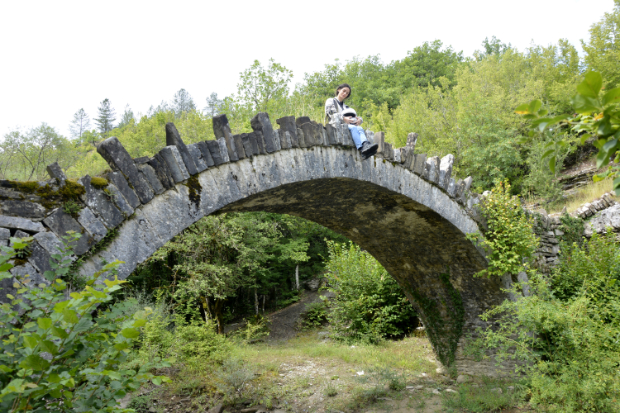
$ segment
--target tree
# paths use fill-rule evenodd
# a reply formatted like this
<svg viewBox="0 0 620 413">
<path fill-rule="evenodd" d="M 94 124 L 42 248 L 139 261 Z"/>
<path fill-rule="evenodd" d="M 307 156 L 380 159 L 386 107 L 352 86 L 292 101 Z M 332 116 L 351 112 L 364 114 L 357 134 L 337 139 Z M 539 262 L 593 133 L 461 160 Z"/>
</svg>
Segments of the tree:
<svg viewBox="0 0 620 413">
<path fill-rule="evenodd" d="M 485 57 L 494 55 L 498 56 L 503 54 L 512 47 L 510 43 L 507 45 L 499 40 L 494 35 L 490 41 L 487 36 L 482 43 L 484 49 L 482 52 L 478 51 L 475 53 L 478 60 L 480 60 Z"/>
<path fill-rule="evenodd" d="M 190 94 L 183 88 L 176 92 L 173 99 L 172 109 L 175 113 L 175 117 L 180 117 L 182 114 L 196 109 L 194 102 Z"/>
<path fill-rule="evenodd" d="M 269 64 L 265 69 L 256 59 L 251 67 L 240 73 L 240 83 L 237 84 L 239 98 L 242 103 L 248 105 L 252 109 L 257 111 L 266 112 L 271 104 L 279 100 L 284 100 L 288 95 L 289 90 L 288 85 L 291 80 L 293 75 L 292 71 L 270 59 Z"/>
<path fill-rule="evenodd" d="M 605 13 L 604 17 L 600 22 L 593 24 L 590 30 L 590 41 L 586 44 L 582 39 L 582 46 L 585 52 L 584 60 L 589 69 L 600 73 L 605 81 L 605 86 L 609 89 L 620 86 L 620 70 L 618 70 L 618 62 L 620 58 L 620 0 L 615 0 L 615 5 L 613 13 Z"/>
<path fill-rule="evenodd" d="M 95 119 L 95 123 L 96 123 L 103 137 L 107 137 L 107 135 L 114 127 L 115 115 L 116 115 L 114 110 L 111 106 L 109 99 L 105 98 L 100 104 L 98 109 L 99 117 Z"/>
<path fill-rule="evenodd" d="M 128 125 L 133 121 L 135 121 L 134 113 L 131 109 L 127 103 L 125 110 L 121 118 L 118 128 L 121 128 L 127 125 Z"/>
<path fill-rule="evenodd" d="M 84 132 L 90 129 L 90 121 L 89 117 L 82 107 L 81 109 L 76 112 L 70 125 L 70 131 L 74 139 L 82 140 L 82 136 Z"/>
<path fill-rule="evenodd" d="M 213 92 L 206 100 L 208 105 L 203 110 L 212 118 L 220 113 L 222 107 L 224 103 L 223 99 L 219 99 L 217 93 Z"/>
</svg>

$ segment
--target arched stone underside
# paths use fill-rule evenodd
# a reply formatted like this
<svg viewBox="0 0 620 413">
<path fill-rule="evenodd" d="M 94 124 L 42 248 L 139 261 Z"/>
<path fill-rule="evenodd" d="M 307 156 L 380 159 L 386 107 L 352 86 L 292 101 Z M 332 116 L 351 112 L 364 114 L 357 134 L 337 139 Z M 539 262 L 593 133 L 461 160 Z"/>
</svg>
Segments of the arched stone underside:
<svg viewBox="0 0 620 413">
<path fill-rule="evenodd" d="M 378 156 L 363 161 L 350 142 L 336 136 L 336 145 L 323 133 L 323 142 L 318 139 L 311 145 L 283 148 L 285 140 L 272 151 L 245 148 L 246 156 L 233 162 L 226 155 L 226 140 L 206 141 L 213 156 L 210 167 L 191 169 L 188 159 L 183 157 L 183 150 L 194 158 L 194 167 L 200 163 L 199 154 L 180 142 L 168 142 L 169 146 L 149 161 L 150 169 L 141 167 L 145 160 L 131 160 L 115 138 L 109 138 L 99 150 L 116 172 L 109 174 L 110 182 L 105 192 L 93 187 L 88 176 L 79 181 L 87 189 L 82 199 L 86 206 L 75 221 L 59 208 L 47 213 L 46 218 L 26 224 L 13 217 L 0 215 L 0 227 L 23 230 L 35 237 L 35 247 L 30 262 L 13 273 L 44 270 L 35 257 L 53 249 L 52 239 L 73 225 L 82 225 L 85 234 L 82 253 L 95 245 L 111 229 L 115 227 L 116 235 L 102 251 L 87 254 L 80 271 L 84 274 L 92 274 L 101 268 L 103 261 L 122 260 L 118 275 L 124 278 L 169 240 L 203 217 L 215 213 L 234 211 L 264 211 L 290 214 L 311 220 L 343 234 L 373 255 L 402 286 L 408 298 L 420 314 L 439 359 L 446 365 L 456 366 L 459 371 L 472 374 L 488 373 L 490 366 L 464 357 L 459 347 L 465 336 L 476 336 L 476 327 L 486 327 L 479 314 L 507 299 L 499 280 L 472 277 L 487 266 L 484 256 L 465 235 L 479 231 L 472 206 L 476 197 L 467 193 L 471 181 L 455 183 L 450 177 L 452 158 L 446 167 L 443 160 L 415 156 L 407 148 L 399 149 L 399 157 L 386 145 Z M 137 166 L 146 185 L 142 189 L 127 162 Z M 167 163 L 168 177 L 162 176 L 153 160 Z M 123 213 L 119 222 L 114 222 L 108 203 Z M 103 232 L 96 237 L 95 232 L 100 226 Z"/>
</svg>

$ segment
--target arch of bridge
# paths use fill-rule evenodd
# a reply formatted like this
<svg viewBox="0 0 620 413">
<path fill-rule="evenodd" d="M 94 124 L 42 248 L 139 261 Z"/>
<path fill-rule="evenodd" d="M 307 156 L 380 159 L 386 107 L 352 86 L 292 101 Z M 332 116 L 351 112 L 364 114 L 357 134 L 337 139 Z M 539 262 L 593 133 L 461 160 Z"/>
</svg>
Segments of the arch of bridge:
<svg viewBox="0 0 620 413">
<path fill-rule="evenodd" d="M 247 145 L 242 158 L 231 152 L 237 135 L 220 138 L 217 145 L 210 144 L 211 164 L 219 155 L 220 163 L 209 167 L 195 147 L 186 147 L 172 128 L 166 149 L 169 156 L 159 158 L 168 164 L 169 188 L 157 189 L 142 160 L 130 161 L 140 171 L 146 190 L 134 182 L 126 162 L 128 156 L 116 138 L 110 138 L 99 147 L 100 154 L 130 183 L 123 188 L 118 176 L 110 181 L 107 194 L 115 194 L 110 206 L 120 210 L 131 208 L 131 213 L 115 225 L 117 234 L 105 249 L 89 256 L 79 270 L 84 274 L 92 274 L 101 268 L 102 259 L 108 262 L 117 259 L 125 262 L 119 267 L 119 277 L 124 278 L 170 239 L 204 216 L 228 211 L 264 211 L 290 214 L 311 220 L 343 234 L 373 255 L 399 283 L 423 320 L 436 352 L 444 365 L 455 363 L 461 371 L 476 370 L 474 363 L 463 356 L 458 347 L 464 335 L 476 336 L 476 328 L 487 325 L 478 318 L 482 312 L 506 299 L 500 280 L 472 277 L 487 266 L 484 256 L 465 235 L 479 231 L 471 205 L 471 196 L 450 178 L 451 164 L 445 169 L 438 159 L 423 160 L 424 166 L 416 168 L 413 150 L 401 149 L 399 157 L 376 135 L 382 147 L 380 154 L 365 161 L 338 132 L 346 138 L 347 129 L 332 132 L 336 143 L 330 143 L 329 131 L 322 130 L 323 141 L 316 139 L 313 145 L 291 145 L 290 137 L 278 130 L 271 133 L 282 140 L 271 152 Z M 112 228 L 106 214 L 105 197 L 99 197 L 88 176 L 79 181 L 86 187 L 85 208 L 93 211 L 92 218 Z M 67 218 L 60 207 L 44 219 L 45 227 L 34 237 L 41 245 L 54 233 L 61 235 L 66 226 L 55 226 L 55 221 Z M 254 136 L 265 148 L 268 131 Z M 85 218 L 79 221 L 88 235 L 93 232 Z M 155 164 L 149 163 L 161 183 L 165 182 Z M 283 149 L 285 138 L 289 139 L 289 149 Z M 131 201 L 128 189 L 138 200 Z M 145 194 L 150 187 L 150 200 Z M 298 129 L 298 139 L 304 132 Z"/>
</svg>

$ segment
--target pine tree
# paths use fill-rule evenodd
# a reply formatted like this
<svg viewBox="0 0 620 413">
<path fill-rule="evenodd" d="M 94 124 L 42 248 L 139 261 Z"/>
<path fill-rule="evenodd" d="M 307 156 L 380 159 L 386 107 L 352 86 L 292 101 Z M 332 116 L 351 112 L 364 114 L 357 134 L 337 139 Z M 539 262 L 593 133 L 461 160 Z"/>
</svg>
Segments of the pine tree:
<svg viewBox="0 0 620 413">
<path fill-rule="evenodd" d="M 70 130 L 71 134 L 74 139 L 79 139 L 81 142 L 84 132 L 90 129 L 90 121 L 89 117 L 82 107 L 81 109 L 76 112 L 70 125 Z"/>
<path fill-rule="evenodd" d="M 176 92 L 173 99 L 173 108 L 176 117 L 180 117 L 182 113 L 197 109 L 190 94 L 183 88 Z"/>
<path fill-rule="evenodd" d="M 120 128 L 125 126 L 131 123 L 131 121 L 135 119 L 133 111 L 131 109 L 127 103 L 125 110 L 122 116 L 119 125 L 116 127 Z"/>
<path fill-rule="evenodd" d="M 223 100 L 219 99 L 217 93 L 213 92 L 207 99 L 207 106 L 203 110 L 212 118 L 219 114 L 221 110 L 223 104 Z"/>
<path fill-rule="evenodd" d="M 100 116 L 94 120 L 97 125 L 99 130 L 103 137 L 107 137 L 107 135 L 114 127 L 115 116 L 115 112 L 111 105 L 110 101 L 106 97 L 100 104 L 98 111 Z"/>
</svg>

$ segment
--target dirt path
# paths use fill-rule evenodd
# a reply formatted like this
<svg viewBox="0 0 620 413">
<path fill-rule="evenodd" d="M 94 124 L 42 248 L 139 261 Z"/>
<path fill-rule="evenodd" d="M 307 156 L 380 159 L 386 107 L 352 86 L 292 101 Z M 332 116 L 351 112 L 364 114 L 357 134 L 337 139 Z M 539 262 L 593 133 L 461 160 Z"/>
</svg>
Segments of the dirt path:
<svg viewBox="0 0 620 413">
<path fill-rule="evenodd" d="M 268 317 L 270 321 L 270 332 L 268 342 L 280 342 L 287 341 L 292 338 L 298 333 L 297 329 L 301 314 L 305 311 L 308 305 L 321 301 L 321 295 L 331 297 L 333 293 L 325 292 L 321 292 L 305 291 L 298 302 L 271 314 Z"/>
</svg>

